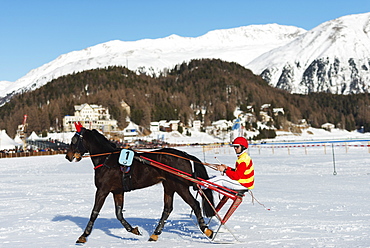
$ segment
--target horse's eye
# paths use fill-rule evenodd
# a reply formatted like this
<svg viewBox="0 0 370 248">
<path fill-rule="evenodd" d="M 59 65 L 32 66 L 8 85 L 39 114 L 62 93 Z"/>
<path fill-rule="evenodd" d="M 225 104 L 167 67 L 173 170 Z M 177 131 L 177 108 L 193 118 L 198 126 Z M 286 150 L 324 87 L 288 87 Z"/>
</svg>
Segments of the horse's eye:
<svg viewBox="0 0 370 248">
<path fill-rule="evenodd" d="M 78 140 L 78 139 L 75 135 L 72 139 L 72 144 L 76 144 Z"/>
</svg>

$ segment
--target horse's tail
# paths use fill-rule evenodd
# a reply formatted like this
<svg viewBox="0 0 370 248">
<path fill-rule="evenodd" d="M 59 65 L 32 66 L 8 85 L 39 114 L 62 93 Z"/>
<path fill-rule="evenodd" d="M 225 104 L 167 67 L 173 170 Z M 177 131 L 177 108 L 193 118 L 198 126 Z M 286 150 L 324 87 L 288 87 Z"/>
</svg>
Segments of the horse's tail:
<svg viewBox="0 0 370 248">
<path fill-rule="evenodd" d="M 215 216 L 214 203 L 213 193 L 211 189 L 203 189 L 204 195 L 202 193 L 202 205 L 203 213 L 206 217 L 210 217 Z M 191 160 L 194 162 L 194 168 L 196 177 L 198 177 L 207 180 L 209 179 L 209 177 L 205 167 L 199 159 L 194 156 L 190 155 L 189 155 Z"/>
</svg>

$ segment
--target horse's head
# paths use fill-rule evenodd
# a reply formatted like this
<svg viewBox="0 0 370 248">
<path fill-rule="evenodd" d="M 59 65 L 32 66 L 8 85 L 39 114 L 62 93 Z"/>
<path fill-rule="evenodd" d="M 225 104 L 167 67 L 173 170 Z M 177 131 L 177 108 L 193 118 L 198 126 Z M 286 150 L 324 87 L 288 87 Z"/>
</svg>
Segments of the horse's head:
<svg viewBox="0 0 370 248">
<path fill-rule="evenodd" d="M 88 151 L 84 144 L 83 139 L 84 134 L 87 130 L 78 122 L 79 123 L 75 123 L 76 128 L 76 132 L 74 136 L 72 137 L 70 146 L 68 147 L 66 155 L 66 159 L 70 161 L 71 163 L 75 158 L 77 162 L 81 160 L 83 155 Z"/>
</svg>

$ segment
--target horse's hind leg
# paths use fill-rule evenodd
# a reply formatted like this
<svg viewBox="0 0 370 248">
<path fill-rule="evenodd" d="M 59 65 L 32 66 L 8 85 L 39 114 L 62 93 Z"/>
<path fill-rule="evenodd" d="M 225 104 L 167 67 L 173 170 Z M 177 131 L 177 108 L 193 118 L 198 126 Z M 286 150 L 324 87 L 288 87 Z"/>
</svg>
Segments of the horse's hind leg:
<svg viewBox="0 0 370 248">
<path fill-rule="evenodd" d="M 91 233 L 94 223 L 97 218 L 102 207 L 106 198 L 109 193 L 98 189 L 96 192 L 94 206 L 91 214 L 90 219 L 85 229 L 83 234 L 80 236 L 76 242 L 77 243 L 85 243 L 86 241 L 86 237 L 88 237 Z"/>
<path fill-rule="evenodd" d="M 141 235 L 141 234 L 138 229 L 138 227 L 133 228 L 128 222 L 124 219 L 122 211 L 123 209 L 123 194 L 121 193 L 113 193 L 114 197 L 115 207 L 115 211 L 117 219 L 118 219 L 128 232 L 130 232 L 137 235 Z"/>
<path fill-rule="evenodd" d="M 200 205 L 199 203 L 190 192 L 188 187 L 181 190 L 176 191 L 180 196 L 193 210 L 197 218 L 198 223 L 201 230 L 207 237 L 212 238 L 213 236 L 213 231 L 210 229 L 208 227 L 205 223 L 204 219 L 202 215 Z"/>
<path fill-rule="evenodd" d="M 170 187 L 166 186 L 166 184 L 167 183 L 163 182 L 164 188 L 164 207 L 161 218 L 153 234 L 150 236 L 149 241 L 156 241 L 158 240 L 158 236 L 161 234 L 167 219 L 168 219 L 169 216 L 173 209 L 173 202 L 174 190 Z"/>
</svg>

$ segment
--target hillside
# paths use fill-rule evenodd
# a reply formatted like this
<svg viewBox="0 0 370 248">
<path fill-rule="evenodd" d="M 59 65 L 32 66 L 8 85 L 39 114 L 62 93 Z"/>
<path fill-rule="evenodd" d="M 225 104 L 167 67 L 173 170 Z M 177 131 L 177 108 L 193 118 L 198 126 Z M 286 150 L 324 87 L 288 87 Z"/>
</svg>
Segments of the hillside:
<svg viewBox="0 0 370 248">
<path fill-rule="evenodd" d="M 271 87 L 261 78 L 238 64 L 215 60 L 204 59 L 182 64 L 157 77 L 152 77 L 145 75 L 139 75 L 123 67 L 109 67 L 105 69 L 96 69 L 61 77 L 34 91 L 25 93 L 17 96 L 0 108 L 0 129 L 6 129 L 9 135 L 14 136 L 17 125 L 21 123 L 24 114 L 28 115 L 29 125 L 27 130 L 33 130 L 39 133 L 51 129 L 61 130 L 62 118 L 66 115 L 72 115 L 74 111 L 74 105 L 88 102 L 102 105 L 109 108 L 112 117 L 118 120 L 121 128 L 125 126 L 126 113 L 120 103 L 124 101 L 131 106 L 131 120 L 143 126 L 148 127 L 151 121 L 178 119 L 187 125 L 191 120 L 203 118 L 199 110 L 206 110 L 204 117 L 205 125 L 210 125 L 212 121 L 223 119 L 234 119 L 233 112 L 237 106 L 246 111 L 248 106 L 253 106 L 259 119 L 258 111 L 263 104 L 270 103 L 272 107 L 283 107 L 286 115 L 275 117 L 275 125 L 283 127 L 287 120 L 296 123 L 301 119 L 307 119 L 313 127 L 319 127 L 322 123 L 330 122 L 348 130 L 363 126 L 368 129 L 370 121 L 367 111 L 370 102 L 368 94 L 348 95 L 334 95 L 322 93 L 314 93 L 307 95 L 292 95 L 285 91 Z"/>
</svg>

